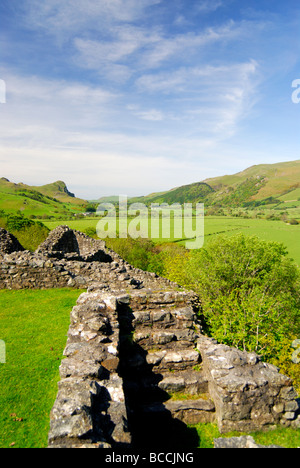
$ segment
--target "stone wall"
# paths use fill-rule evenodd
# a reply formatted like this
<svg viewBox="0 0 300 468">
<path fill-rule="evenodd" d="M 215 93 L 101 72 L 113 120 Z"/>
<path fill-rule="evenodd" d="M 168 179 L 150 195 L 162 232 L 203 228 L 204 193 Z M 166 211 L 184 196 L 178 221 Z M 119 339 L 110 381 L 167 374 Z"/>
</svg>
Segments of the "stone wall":
<svg viewBox="0 0 300 468">
<path fill-rule="evenodd" d="M 104 241 L 94 239 L 78 231 L 70 229 L 68 226 L 59 226 L 59 227 L 50 232 L 48 237 L 37 249 L 36 253 L 40 253 L 49 257 L 61 258 L 65 258 L 67 254 L 72 254 L 68 256 L 69 259 L 87 262 L 97 261 L 100 262 L 111 262 L 112 260 L 111 256 L 106 252 L 105 243 Z"/>
<path fill-rule="evenodd" d="M 65 358 L 60 367 L 60 379 L 57 397 L 50 416 L 49 447 L 54 448 L 95 448 L 128 447 L 131 441 L 131 437 L 128 431 L 127 413 L 122 379 L 118 374 L 119 358 L 118 354 L 119 342 L 119 328 L 116 298 L 106 293 L 91 292 L 81 295 L 72 311 L 67 343 L 64 353 Z"/>
<path fill-rule="evenodd" d="M 0 227 L 0 254 L 4 255 L 10 253 L 19 251 L 23 251 L 24 249 L 16 238 L 16 237 L 4 229 Z"/>
<path fill-rule="evenodd" d="M 60 367 L 60 378 L 57 397 L 51 413 L 51 426 L 49 434 L 49 447 L 127 447 L 148 448 L 159 447 L 162 442 L 165 450 L 169 434 L 171 450 L 185 437 L 186 425 L 202 422 L 216 422 L 221 432 L 261 430 L 279 425 L 300 428 L 299 401 L 290 379 L 279 373 L 277 368 L 261 361 L 256 354 L 243 352 L 218 343 L 203 335 L 198 313 L 201 306 L 195 293 L 183 290 L 178 285 L 156 275 L 133 267 L 99 241 L 62 225 L 51 232 L 47 240 L 34 252 L 25 251 L 11 235 L 4 230 L 0 230 L 0 288 L 10 289 L 72 287 L 88 290 L 81 295 L 71 313 L 71 321 L 65 355 Z"/>
<path fill-rule="evenodd" d="M 249 432 L 263 429 L 267 427 L 271 428 L 280 424 L 284 426 L 300 427 L 299 404 L 291 379 L 280 373 L 278 368 L 270 364 L 264 362 L 254 353 L 243 352 L 225 345 L 218 344 L 215 340 L 202 336 L 198 339 L 198 347 L 200 351 L 203 363 L 203 369 L 208 382 L 209 392 L 214 402 L 216 409 L 216 418 L 220 432 L 226 433 L 232 431 Z"/>
<path fill-rule="evenodd" d="M 71 322 L 65 354 L 67 359 L 63 360 L 60 369 L 61 380 L 57 399 L 51 414 L 51 428 L 49 436 L 49 446 L 95 446 L 116 448 L 127 444 L 135 449 L 174 448 L 180 443 L 187 425 L 203 422 L 212 422 L 217 424 L 221 432 L 236 431 L 245 432 L 273 428 L 280 424 L 300 428 L 299 404 L 290 379 L 282 374 L 273 366 L 262 362 L 256 354 L 243 352 L 218 343 L 202 334 L 201 325 L 196 318 L 199 304 L 196 296 L 190 292 L 167 288 L 159 290 L 148 289 L 109 292 L 100 290 L 95 285 L 80 297 L 71 314 Z"/>
<path fill-rule="evenodd" d="M 0 258 L 1 262 L 0 269 L 0 289 L 31 289 L 72 287 L 77 288 L 86 288 L 95 283 L 108 290 L 144 287 L 148 285 L 159 288 L 167 285 L 171 287 L 171 282 L 154 274 L 134 268 L 114 252 L 106 248 L 103 241 L 93 239 L 77 231 L 72 230 L 66 226 L 60 226 L 51 232 L 45 242 L 41 244 L 35 252 L 25 251 L 15 238 L 5 230 L 0 231 Z"/>
</svg>

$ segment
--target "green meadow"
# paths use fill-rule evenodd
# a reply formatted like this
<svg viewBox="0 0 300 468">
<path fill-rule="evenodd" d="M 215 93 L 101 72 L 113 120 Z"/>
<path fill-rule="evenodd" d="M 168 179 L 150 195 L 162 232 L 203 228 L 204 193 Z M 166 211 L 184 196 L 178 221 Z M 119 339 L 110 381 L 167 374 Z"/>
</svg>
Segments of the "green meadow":
<svg viewBox="0 0 300 468">
<path fill-rule="evenodd" d="M 292 225 L 288 224 L 283 221 L 252 218 L 245 219 L 240 217 L 218 216 L 205 216 L 204 221 L 204 244 L 210 239 L 218 234 L 233 235 L 242 232 L 246 235 L 255 235 L 263 240 L 281 242 L 287 247 L 289 254 L 296 262 L 300 267 L 300 225 Z M 68 221 L 45 221 L 44 223 L 49 229 L 53 229 L 61 224 L 66 224 L 71 228 L 84 232 L 89 228 L 95 229 L 100 218 L 92 217 L 88 217 L 84 219 Z M 156 244 L 166 242 L 174 241 L 184 245 L 186 239 L 174 239 L 172 236 L 172 222 L 171 225 L 171 236 L 167 238 L 158 238 L 152 239 Z M 128 219 L 128 224 L 133 220 Z"/>
<path fill-rule="evenodd" d="M 41 448 L 47 446 L 47 436 L 49 429 L 49 415 L 57 394 L 57 383 L 59 379 L 59 368 L 65 347 L 70 320 L 70 312 L 81 292 L 77 290 L 62 289 L 62 290 L 33 290 L 12 291 L 4 290 L 0 291 L 0 338 L 5 344 L 5 362 L 0 362 L 0 448 Z"/>
</svg>

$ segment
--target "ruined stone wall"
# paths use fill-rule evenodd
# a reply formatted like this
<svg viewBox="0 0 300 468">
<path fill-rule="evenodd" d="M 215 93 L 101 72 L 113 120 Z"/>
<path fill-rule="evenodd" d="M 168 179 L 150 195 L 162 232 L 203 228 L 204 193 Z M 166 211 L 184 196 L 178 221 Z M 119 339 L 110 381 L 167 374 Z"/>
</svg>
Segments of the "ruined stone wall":
<svg viewBox="0 0 300 468">
<path fill-rule="evenodd" d="M 214 402 L 216 410 L 216 418 L 220 432 L 226 433 L 231 431 L 250 432 L 278 425 L 300 427 L 299 401 L 290 378 L 280 373 L 278 368 L 270 364 L 264 362 L 254 353 L 243 352 L 225 345 L 219 344 L 214 340 L 204 336 L 199 336 L 198 345 L 203 363 L 203 369 L 208 382 L 209 392 Z"/>
<path fill-rule="evenodd" d="M 119 328 L 116 297 L 106 293 L 92 292 L 82 294 L 72 311 L 67 343 L 64 353 L 65 358 L 60 367 L 60 375 L 61 379 L 58 386 L 58 393 L 50 417 L 49 447 L 54 448 L 60 447 L 73 448 L 99 448 L 128 447 L 131 441 L 131 437 L 128 430 L 127 413 L 122 379 L 118 374 L 119 359 L 118 355 L 119 343 Z"/>
<path fill-rule="evenodd" d="M 180 444 L 188 424 L 211 422 L 218 424 L 220 432 L 237 431 L 245 432 L 273 428 L 278 424 L 300 428 L 299 402 L 291 381 L 273 366 L 262 362 L 256 354 L 243 352 L 218 343 L 203 335 L 197 318 L 198 300 L 193 293 L 166 288 L 159 290 L 147 289 L 113 292 L 99 290 L 95 285 L 80 297 L 71 314 L 71 322 L 65 354 L 60 369 L 61 380 L 58 395 L 51 416 L 51 429 L 49 435 L 49 446 L 86 447 L 95 446 L 116 448 L 127 444 L 135 449 L 173 448 Z"/>
<path fill-rule="evenodd" d="M 70 447 L 127 447 L 148 448 L 159 447 L 163 440 L 163 448 L 167 447 L 167 436 L 171 436 L 169 449 L 181 443 L 187 425 L 202 422 L 216 422 L 221 432 L 261 430 L 279 425 L 300 428 L 299 401 L 290 379 L 279 373 L 277 368 L 261 361 L 256 354 L 242 352 L 224 345 L 204 336 L 198 319 L 199 299 L 194 293 L 180 289 L 176 284 L 154 274 L 134 268 L 114 252 L 105 248 L 105 244 L 64 226 L 61 226 L 50 233 L 49 237 L 34 253 L 24 250 L 8 232 L 0 230 L 0 289 L 31 289 L 71 287 L 87 289 L 71 312 L 71 322 L 64 359 L 61 364 L 57 398 L 51 413 L 51 426 L 49 434 L 49 446 Z"/>
<path fill-rule="evenodd" d="M 137 269 L 126 262 L 114 252 L 106 248 L 103 241 L 93 239 L 77 231 L 72 230 L 66 226 L 60 226 L 51 232 L 45 242 L 41 244 L 35 252 L 25 251 L 13 236 L 3 229 L 0 233 L 0 289 L 31 289 L 73 287 L 78 288 L 87 288 L 96 282 L 103 289 L 116 289 L 137 288 L 149 285 L 159 288 L 173 283 L 165 279 L 161 278 L 154 274 Z"/>
<path fill-rule="evenodd" d="M 4 229 L 0 227 L 0 253 L 4 254 L 8 254 L 14 252 L 21 251 L 25 250 L 24 249 L 16 238 L 16 237 Z"/>
</svg>

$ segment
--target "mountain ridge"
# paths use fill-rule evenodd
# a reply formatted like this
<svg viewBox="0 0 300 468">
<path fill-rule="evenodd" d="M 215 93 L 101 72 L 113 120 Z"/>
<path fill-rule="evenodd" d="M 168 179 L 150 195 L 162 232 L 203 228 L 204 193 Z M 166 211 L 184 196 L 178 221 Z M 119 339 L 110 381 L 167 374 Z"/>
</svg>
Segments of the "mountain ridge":
<svg viewBox="0 0 300 468">
<path fill-rule="evenodd" d="M 290 197 L 286 194 L 291 194 L 290 200 L 298 200 L 300 193 L 300 160 L 279 163 L 254 165 L 234 174 L 209 178 L 202 181 L 175 187 L 169 190 L 157 192 L 142 196 L 129 198 L 130 203 L 138 202 L 148 205 L 152 203 L 169 203 L 205 203 L 207 207 L 211 205 L 228 206 L 245 206 L 262 202 L 269 199 L 273 201 Z M 0 194 L 22 194 L 28 198 L 39 192 L 43 197 L 62 203 L 76 205 L 78 208 L 87 204 L 89 200 L 80 199 L 67 189 L 67 185 L 61 180 L 41 186 L 32 186 L 22 183 L 13 183 L 3 176 L 0 180 Z M 92 203 L 118 202 L 118 196 L 102 197 Z"/>
<path fill-rule="evenodd" d="M 148 205 L 151 203 L 188 203 L 203 202 L 207 205 L 223 204 L 228 205 L 238 206 L 242 204 L 261 202 L 269 198 L 273 200 L 282 197 L 288 193 L 300 188 L 300 160 L 296 160 L 279 163 L 254 165 L 234 174 L 215 177 L 206 179 L 202 181 L 173 188 L 169 190 L 150 194 L 145 196 L 133 197 L 129 199 L 131 203 L 136 202 L 140 202 Z M 102 197 L 98 202 L 104 202 L 108 200 L 116 199 L 116 196 L 112 197 Z"/>
</svg>

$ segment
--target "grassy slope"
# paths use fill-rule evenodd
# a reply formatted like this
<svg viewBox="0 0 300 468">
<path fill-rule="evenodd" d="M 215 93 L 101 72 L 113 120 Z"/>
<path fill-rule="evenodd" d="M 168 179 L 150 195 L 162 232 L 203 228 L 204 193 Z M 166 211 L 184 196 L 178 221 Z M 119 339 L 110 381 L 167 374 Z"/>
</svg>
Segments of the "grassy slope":
<svg viewBox="0 0 300 468">
<path fill-rule="evenodd" d="M 6 343 L 6 363 L 0 365 L 0 448 L 6 448 L 12 446 L 16 448 L 45 447 L 47 443 L 47 436 L 49 428 L 49 414 L 57 394 L 58 369 L 61 361 L 70 319 L 70 312 L 81 292 L 77 290 L 9 291 L 0 291 L 0 320 L 1 324 L 0 337 Z"/>
<path fill-rule="evenodd" d="M 242 201 L 257 200 L 262 200 L 271 196 L 276 198 L 283 197 L 281 201 L 297 200 L 299 196 L 300 182 L 300 160 L 268 165 L 264 164 L 253 166 L 236 174 L 209 179 L 205 181 L 174 188 L 168 191 L 156 193 L 131 199 L 129 202 L 156 203 L 177 203 L 205 201 L 209 204 L 210 200 L 217 199 L 221 202 L 225 191 L 229 188 L 235 192 L 240 184 L 245 184 L 247 180 L 263 178 L 264 182 L 259 188 L 257 193 L 245 192 L 246 188 L 241 187 L 241 193 L 245 198 L 241 197 Z M 82 210 L 87 201 L 70 196 L 64 182 L 60 181 L 38 187 L 29 186 L 21 183 L 15 184 L 3 178 L 0 181 L 0 208 L 12 211 L 21 210 L 27 215 L 34 214 L 48 214 L 54 216 L 61 212 Z M 21 196 L 16 192 L 23 189 L 35 191 L 58 200 L 59 203 L 45 199 L 45 204 Z M 217 193 L 215 195 L 211 193 L 214 189 Z M 110 197 L 115 201 L 117 197 Z"/>
<path fill-rule="evenodd" d="M 67 189 L 65 183 L 60 181 L 40 187 L 29 186 L 22 183 L 16 184 L 11 182 L 3 178 L 0 181 L 0 209 L 10 212 L 15 212 L 19 210 L 26 216 L 34 215 L 39 216 L 47 215 L 48 216 L 55 216 L 78 211 L 82 211 L 86 201 L 71 196 L 66 193 Z M 31 198 L 35 194 L 37 199 L 33 199 Z"/>
<path fill-rule="evenodd" d="M 252 199 L 259 200 L 272 196 L 277 197 L 284 194 L 284 192 L 290 190 L 300 184 L 300 160 L 293 161 L 268 165 L 265 164 L 253 166 L 243 171 L 233 175 L 228 175 L 220 177 L 208 179 L 204 181 L 215 189 L 222 187 L 226 187 L 230 186 L 234 187 L 238 184 L 245 182 L 247 178 L 264 177 L 267 179 L 266 183 Z"/>
<path fill-rule="evenodd" d="M 174 188 L 168 191 L 164 191 L 130 199 L 129 203 L 138 202 L 147 204 L 152 203 L 176 203 L 206 201 L 207 204 L 214 200 L 220 200 L 220 204 L 225 196 L 228 189 L 236 191 L 240 185 L 241 194 L 246 196 L 242 201 L 259 200 L 263 200 L 270 197 L 278 198 L 287 195 L 285 193 L 295 191 L 290 199 L 289 197 L 285 200 L 294 200 L 299 197 L 300 177 L 300 160 L 281 163 L 256 165 L 235 174 L 212 178 L 196 183 Z M 246 193 L 246 181 L 253 180 L 255 184 L 256 179 L 262 182 L 258 188 L 257 193 Z M 116 197 L 110 197 L 110 199 L 116 201 Z M 210 194 L 215 190 L 216 194 Z"/>
</svg>

